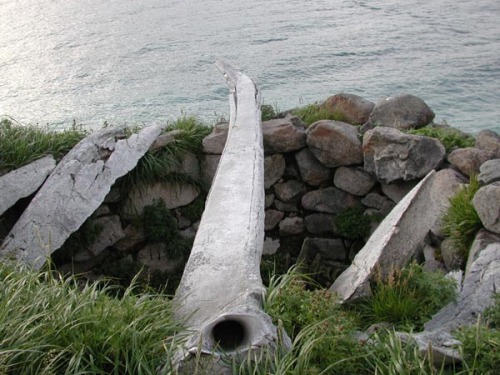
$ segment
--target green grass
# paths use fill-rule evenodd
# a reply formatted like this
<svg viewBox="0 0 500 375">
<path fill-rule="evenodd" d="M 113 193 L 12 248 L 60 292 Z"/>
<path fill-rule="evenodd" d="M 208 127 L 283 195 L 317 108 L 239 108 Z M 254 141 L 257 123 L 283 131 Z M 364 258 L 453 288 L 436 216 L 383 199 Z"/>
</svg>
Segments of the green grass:
<svg viewBox="0 0 500 375">
<path fill-rule="evenodd" d="M 470 247 L 478 231 L 483 227 L 480 219 L 473 205 L 472 200 L 475 194 L 480 187 L 476 176 L 471 176 L 469 184 L 461 188 L 454 196 L 449 199 L 450 205 L 448 209 L 441 218 L 443 234 L 447 237 L 451 239 L 461 254 L 464 260 L 463 264 L 466 264 L 467 259 Z"/>
<path fill-rule="evenodd" d="M 120 298 L 109 297 L 115 292 L 112 286 L 101 283 L 79 285 L 74 278 L 60 278 L 50 271 L 40 272 L 25 270 L 16 270 L 0 265 L 0 322 L 0 374 L 155 374 L 157 367 L 165 361 L 169 361 L 172 347 L 170 341 L 175 334 L 182 331 L 181 325 L 172 319 L 172 304 L 164 297 L 151 292 L 136 294 L 133 286 L 127 288 Z"/>
<path fill-rule="evenodd" d="M 58 161 L 68 152 L 81 140 L 85 137 L 88 133 L 75 125 L 71 128 L 63 131 L 55 131 L 32 125 L 21 125 L 8 119 L 4 119 L 0 121 L 0 150 L 2 150 L 0 157 L 0 171 L 9 171 L 20 167 L 47 155 L 52 154 Z"/>
<path fill-rule="evenodd" d="M 343 237 L 353 240 L 366 237 L 369 233 L 370 229 L 370 225 L 373 219 L 371 216 L 363 214 L 364 210 L 361 206 L 356 206 L 345 209 L 336 216 L 334 222 L 336 231 Z"/>
<path fill-rule="evenodd" d="M 446 152 L 449 152 L 456 148 L 474 147 L 475 141 L 473 137 L 458 130 L 450 127 L 425 127 L 418 129 L 413 129 L 407 132 L 410 134 L 418 135 L 435 138 L 439 140 L 442 143 L 446 150 Z"/>
<path fill-rule="evenodd" d="M 333 112 L 316 104 L 312 104 L 296 109 L 292 111 L 293 114 L 298 116 L 308 126 L 317 121 L 322 120 L 326 120 L 345 121 L 344 116 L 339 112 Z"/>
</svg>

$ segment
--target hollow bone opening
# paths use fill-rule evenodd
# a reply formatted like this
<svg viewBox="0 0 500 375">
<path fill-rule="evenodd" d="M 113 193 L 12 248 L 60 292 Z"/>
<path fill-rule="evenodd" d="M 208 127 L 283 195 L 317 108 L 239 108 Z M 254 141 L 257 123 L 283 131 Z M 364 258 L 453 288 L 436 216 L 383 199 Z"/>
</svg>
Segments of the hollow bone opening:
<svg viewBox="0 0 500 375">
<path fill-rule="evenodd" d="M 214 341 L 220 348 L 222 350 L 226 352 L 236 351 L 246 340 L 247 333 L 245 327 L 241 322 L 234 320 L 225 320 L 216 324 L 212 329 L 212 336 Z"/>
</svg>

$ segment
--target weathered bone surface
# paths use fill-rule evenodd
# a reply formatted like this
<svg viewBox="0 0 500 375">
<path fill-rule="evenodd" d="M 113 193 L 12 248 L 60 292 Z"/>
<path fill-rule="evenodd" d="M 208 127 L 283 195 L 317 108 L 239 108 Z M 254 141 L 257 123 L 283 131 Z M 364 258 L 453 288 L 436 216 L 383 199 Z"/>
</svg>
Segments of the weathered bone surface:
<svg viewBox="0 0 500 375">
<path fill-rule="evenodd" d="M 177 317 L 187 320 L 188 328 L 194 332 L 179 355 L 178 364 L 180 373 L 189 373 L 197 352 L 204 354 L 211 373 L 223 374 L 228 370 L 222 362 L 222 354 L 229 357 L 255 351 L 265 346 L 272 347 L 276 344 L 278 333 L 270 318 L 261 308 L 262 299 L 265 292 L 261 279 L 259 267 L 263 248 L 264 232 L 264 161 L 259 96 L 254 81 L 219 60 L 216 64 L 228 81 L 230 89 L 230 104 L 231 110 L 229 135 L 207 200 L 205 210 L 194 243 L 192 251 L 175 297 L 178 306 Z"/>
<path fill-rule="evenodd" d="M 162 131 L 162 127 L 154 125 L 146 128 L 126 139 L 124 129 L 107 129 L 91 134 L 75 146 L 60 162 L 38 192 L 6 238 L 0 250 L 0 256 L 14 258 L 37 269 L 41 267 L 52 252 L 58 249 L 74 231 L 78 229 L 103 201 L 116 179 L 124 175 L 134 168 L 138 161 L 146 152 Z"/>
</svg>

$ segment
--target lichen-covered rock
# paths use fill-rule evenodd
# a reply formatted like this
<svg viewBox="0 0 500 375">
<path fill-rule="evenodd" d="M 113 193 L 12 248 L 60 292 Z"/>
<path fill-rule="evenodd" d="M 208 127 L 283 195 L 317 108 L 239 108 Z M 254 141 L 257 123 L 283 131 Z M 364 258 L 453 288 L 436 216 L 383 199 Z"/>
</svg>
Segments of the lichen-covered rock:
<svg viewBox="0 0 500 375">
<path fill-rule="evenodd" d="M 475 147 L 490 153 L 492 158 L 500 158 L 500 135 L 490 130 L 481 130 L 477 135 L 475 141 Z"/>
<path fill-rule="evenodd" d="M 301 150 L 295 154 L 295 158 L 302 180 L 309 185 L 314 186 L 318 186 L 322 184 L 331 180 L 332 176 L 332 170 L 321 163 L 312 153 L 308 148 L 304 148 L 306 149 Z"/>
<path fill-rule="evenodd" d="M 453 150 L 448 156 L 447 159 L 449 163 L 460 171 L 467 176 L 476 175 L 479 173 L 480 167 L 483 163 L 490 159 L 491 156 L 489 152 L 476 148 L 470 147 Z"/>
<path fill-rule="evenodd" d="M 268 189 L 283 177 L 286 165 L 283 155 L 279 154 L 273 154 L 275 155 L 268 156 L 264 158 L 264 185 L 265 189 Z"/>
<path fill-rule="evenodd" d="M 476 193 L 473 199 L 473 204 L 485 228 L 497 234 L 500 234 L 500 183 L 497 182 L 480 188 Z"/>
<path fill-rule="evenodd" d="M 345 123 L 337 121 L 320 120 L 314 123 L 306 130 L 307 136 L 307 143 L 311 151 L 317 159 L 327 167 L 333 167 L 357 164 L 361 164 L 363 160 L 363 156 L 361 142 L 358 136 L 358 130 L 355 126 Z"/>
<path fill-rule="evenodd" d="M 385 99 L 376 103 L 371 113 L 367 122 L 363 127 L 368 129 L 379 126 L 403 129 L 419 128 L 428 125 L 434 119 L 435 114 L 423 100 L 413 95 L 404 94 Z"/>
<path fill-rule="evenodd" d="M 304 209 L 317 212 L 336 214 L 340 213 L 347 208 L 356 206 L 359 202 L 357 198 L 341 190 L 334 187 L 329 187 L 311 191 L 302 196 L 302 205 Z"/>
<path fill-rule="evenodd" d="M 228 122 L 220 122 L 214 126 L 212 133 L 205 137 L 202 142 L 203 148 L 203 152 L 209 154 L 216 154 L 220 155 L 223 151 L 225 146 L 228 134 L 229 124 Z"/>
<path fill-rule="evenodd" d="M 102 203 L 114 182 L 132 170 L 164 128 L 160 126 L 150 126 L 127 138 L 124 129 L 106 129 L 93 133 L 82 140 L 61 160 L 13 228 L 4 242 L 0 251 L 1 255 L 15 258 L 24 263 L 37 268 L 41 267 L 52 252 L 58 249 L 74 231 L 78 229 Z"/>
<path fill-rule="evenodd" d="M 364 136 L 363 141 L 364 167 L 367 172 L 373 173 L 380 182 L 386 184 L 399 180 L 404 180 L 406 181 L 423 177 L 432 170 L 440 166 L 444 159 L 445 155 L 445 148 L 438 140 L 428 137 L 406 134 L 396 129 L 387 127 L 378 127 L 367 132 Z"/>
<path fill-rule="evenodd" d="M 275 119 L 263 122 L 262 127 L 264 148 L 265 154 L 284 153 L 299 150 L 306 147 L 306 140 L 305 127 L 298 122 L 298 117 L 289 115 L 282 119 Z"/>
<path fill-rule="evenodd" d="M 492 159 L 494 160 L 489 160 L 483 163 L 480 167 L 480 171 L 478 177 L 478 181 L 482 184 L 489 184 L 500 180 L 500 159 Z"/>
<path fill-rule="evenodd" d="M 375 179 L 361 167 L 340 167 L 336 169 L 334 177 L 334 185 L 338 188 L 350 194 L 358 196 L 364 196 L 373 188 L 376 183 Z"/>
<path fill-rule="evenodd" d="M 32 194 L 38 189 L 53 170 L 56 165 L 55 159 L 50 154 L 29 164 L 8 173 L 4 175 L 0 176 L 0 216 L 20 199 L 28 196 Z"/>
<path fill-rule="evenodd" d="M 337 114 L 342 117 L 344 122 L 354 125 L 362 125 L 367 121 L 375 105 L 375 103 L 353 94 L 339 93 L 328 98 L 320 107 Z"/>
<path fill-rule="evenodd" d="M 281 183 L 276 183 L 273 188 L 277 199 L 278 199 L 284 202 L 295 202 L 300 200 L 301 195 L 308 191 L 303 183 L 296 180 L 291 180 Z"/>
</svg>

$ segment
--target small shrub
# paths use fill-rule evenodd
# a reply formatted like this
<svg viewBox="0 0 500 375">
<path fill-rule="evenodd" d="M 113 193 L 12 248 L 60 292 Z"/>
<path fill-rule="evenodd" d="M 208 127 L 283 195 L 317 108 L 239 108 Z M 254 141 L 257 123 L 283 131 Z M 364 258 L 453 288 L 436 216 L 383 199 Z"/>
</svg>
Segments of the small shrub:
<svg viewBox="0 0 500 375">
<path fill-rule="evenodd" d="M 355 207 L 347 208 L 336 216 L 334 222 L 335 228 L 339 235 L 352 240 L 366 237 L 370 230 L 370 225 L 372 221 L 371 217 L 363 214 L 363 209 L 360 205 Z"/>
<path fill-rule="evenodd" d="M 454 196 L 449 199 L 450 205 L 448 209 L 442 217 L 442 229 L 445 236 L 450 238 L 455 246 L 459 249 L 465 261 L 462 263 L 465 264 L 468 256 L 469 249 L 477 233 L 482 227 L 482 223 L 473 205 L 472 200 L 480 186 L 476 176 L 471 176 L 469 185 L 462 187 Z"/>
<path fill-rule="evenodd" d="M 403 269 L 391 272 L 385 279 L 379 276 L 372 286 L 372 296 L 355 308 L 361 313 L 362 319 L 367 325 L 379 322 L 387 322 L 392 324 L 398 329 L 413 330 L 411 329 L 421 330 L 424 323 L 443 307 L 456 298 L 456 289 L 454 281 L 444 277 L 442 273 L 424 271 L 420 265 L 413 263 Z"/>
<path fill-rule="evenodd" d="M 153 204 L 144 207 L 143 222 L 144 232 L 147 240 L 152 243 L 166 242 L 172 238 L 178 236 L 177 226 L 177 222 L 171 211 L 166 208 L 165 204 L 161 199 Z"/>
<path fill-rule="evenodd" d="M 475 141 L 473 137 L 458 130 L 450 127 L 425 127 L 418 129 L 413 129 L 408 132 L 410 134 L 418 135 L 435 138 L 439 140 L 442 143 L 446 150 L 446 152 L 449 152 L 456 148 L 474 147 Z"/>
<path fill-rule="evenodd" d="M 339 112 L 332 112 L 327 109 L 316 104 L 311 104 L 294 110 L 291 112 L 299 117 L 308 126 L 317 121 L 322 120 L 326 120 L 345 121 L 344 116 Z"/>
<path fill-rule="evenodd" d="M 279 110 L 276 105 L 274 108 L 273 106 L 265 104 L 261 106 L 261 119 L 262 121 L 266 121 L 278 118 L 279 116 Z"/>
<path fill-rule="evenodd" d="M 201 217 L 204 211 L 205 207 L 206 195 L 200 194 L 193 202 L 188 205 L 179 208 L 180 214 L 190 220 L 191 222 L 195 222 L 201 219 Z"/>
</svg>

